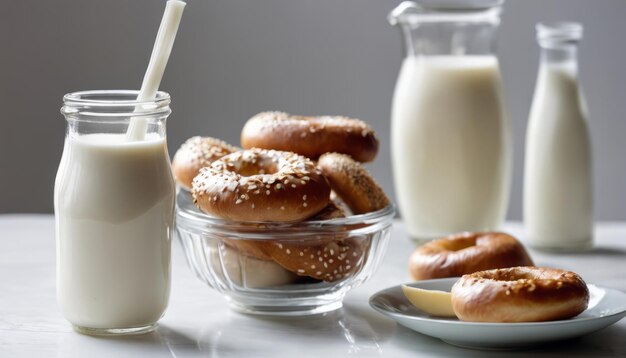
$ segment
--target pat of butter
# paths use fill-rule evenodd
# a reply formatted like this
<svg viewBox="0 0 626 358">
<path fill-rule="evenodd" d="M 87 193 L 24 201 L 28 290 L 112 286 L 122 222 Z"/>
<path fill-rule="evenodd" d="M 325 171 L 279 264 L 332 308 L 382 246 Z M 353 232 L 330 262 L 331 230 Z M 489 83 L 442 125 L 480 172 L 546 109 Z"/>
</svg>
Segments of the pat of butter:
<svg viewBox="0 0 626 358">
<path fill-rule="evenodd" d="M 403 285 L 402 288 L 404 294 L 409 301 L 417 308 L 433 316 L 448 317 L 456 317 L 451 302 L 451 295 L 449 292 L 434 290 L 427 290 Z"/>
</svg>

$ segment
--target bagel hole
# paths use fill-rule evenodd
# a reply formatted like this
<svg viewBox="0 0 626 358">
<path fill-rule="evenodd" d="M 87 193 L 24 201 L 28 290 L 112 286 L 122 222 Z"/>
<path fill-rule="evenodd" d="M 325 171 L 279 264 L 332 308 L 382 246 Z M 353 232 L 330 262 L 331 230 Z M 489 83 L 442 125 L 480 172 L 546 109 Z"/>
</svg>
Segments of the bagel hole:
<svg viewBox="0 0 626 358">
<path fill-rule="evenodd" d="M 239 168 L 238 173 L 243 176 L 250 176 L 262 174 L 274 174 L 278 172 L 278 168 L 277 164 L 271 161 L 260 162 L 250 163 L 246 162 L 242 163 L 241 167 Z"/>
<path fill-rule="evenodd" d="M 446 243 L 446 249 L 452 251 L 459 251 L 476 245 L 476 239 L 474 238 L 463 238 L 461 239 L 451 240 Z"/>
</svg>

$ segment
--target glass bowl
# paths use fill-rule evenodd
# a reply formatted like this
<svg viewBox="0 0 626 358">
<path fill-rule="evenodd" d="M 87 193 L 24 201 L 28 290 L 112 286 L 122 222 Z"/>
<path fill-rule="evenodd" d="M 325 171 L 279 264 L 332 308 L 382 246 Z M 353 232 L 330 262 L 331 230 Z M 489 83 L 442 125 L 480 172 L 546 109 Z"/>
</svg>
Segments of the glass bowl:
<svg viewBox="0 0 626 358">
<path fill-rule="evenodd" d="M 395 211 L 392 205 L 376 212 L 329 220 L 292 223 L 268 223 L 236 222 L 208 216 L 197 209 L 187 191 L 181 189 L 177 195 L 176 222 L 176 233 L 185 253 L 188 264 L 199 279 L 205 282 L 211 287 L 224 294 L 232 308 L 243 313 L 295 316 L 328 312 L 342 307 L 342 300 L 346 293 L 366 281 L 375 271 L 382 259 L 389 239 L 391 226 Z M 327 270 L 332 276 L 328 282 L 297 274 L 305 270 L 288 270 L 270 258 L 259 258 L 255 248 L 261 245 L 273 245 L 303 261 L 313 259 L 314 263 L 321 266 L 324 253 L 316 248 L 336 247 L 335 243 L 359 248 L 348 252 L 352 255 L 334 256 L 344 261 L 341 272 Z"/>
</svg>

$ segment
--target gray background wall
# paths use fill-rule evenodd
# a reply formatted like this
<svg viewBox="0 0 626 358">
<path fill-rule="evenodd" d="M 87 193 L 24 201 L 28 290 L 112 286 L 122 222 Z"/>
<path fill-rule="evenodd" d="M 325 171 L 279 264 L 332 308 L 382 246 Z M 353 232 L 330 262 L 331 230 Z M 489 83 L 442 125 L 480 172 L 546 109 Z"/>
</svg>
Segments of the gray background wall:
<svg viewBox="0 0 626 358">
<path fill-rule="evenodd" d="M 240 129 L 246 119 L 259 111 L 277 109 L 299 114 L 340 114 L 361 118 L 374 126 L 382 140 L 382 148 L 378 160 L 369 168 L 389 193 L 393 194 L 390 172 L 389 147 L 389 109 L 392 92 L 401 60 L 401 44 L 398 32 L 386 23 L 385 16 L 399 1 L 331 0 L 302 1 L 288 0 L 208 1 L 190 0 L 162 86 L 173 98 L 173 111 L 168 127 L 170 154 L 189 136 L 200 134 L 218 137 L 237 144 Z M 55 174 L 62 149 L 65 124 L 59 112 L 62 94 L 72 91 L 90 89 L 139 88 L 164 6 L 161 1 L 135 0 L 61 0 L 53 1 L 21 0 L 0 2 L 0 212 L 52 212 L 52 192 Z M 540 20 L 577 20 L 584 23 L 586 32 L 581 54 L 581 69 L 591 115 L 591 126 L 594 154 L 596 217 L 602 220 L 626 220 L 626 184 L 625 152 L 626 74 L 623 65 L 626 59 L 626 0 L 507 0 L 499 42 L 499 51 L 514 134 L 514 174 L 509 219 L 520 219 L 525 128 L 537 70 L 538 50 L 534 40 L 534 23 Z"/>
</svg>

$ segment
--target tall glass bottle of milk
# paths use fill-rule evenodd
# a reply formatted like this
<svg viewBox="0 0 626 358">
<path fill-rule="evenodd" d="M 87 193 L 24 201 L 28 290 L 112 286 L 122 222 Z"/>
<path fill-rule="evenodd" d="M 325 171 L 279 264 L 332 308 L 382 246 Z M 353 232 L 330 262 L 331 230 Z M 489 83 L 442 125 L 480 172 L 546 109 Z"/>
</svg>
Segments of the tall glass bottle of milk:
<svg viewBox="0 0 626 358">
<path fill-rule="evenodd" d="M 170 113 L 168 94 L 159 91 L 154 101 L 136 102 L 138 91 L 88 91 L 68 94 L 64 98 L 62 112 L 68 122 L 64 149 L 57 175 L 54 194 L 57 244 L 57 298 L 65 317 L 79 333 L 102 335 L 141 333 L 153 330 L 166 309 L 170 290 L 170 254 L 173 229 L 175 188 L 166 143 L 166 119 Z M 147 124 L 147 134 L 142 141 L 130 141 L 125 134 L 131 118 L 144 118 Z"/>
<path fill-rule="evenodd" d="M 550 250 L 581 250 L 592 247 L 592 235 L 593 219 L 592 210 L 591 149 L 586 107 L 578 82 L 577 46 L 582 37 L 583 27 L 577 23 L 537 24 L 537 39 L 542 51 L 538 77 L 527 130 L 524 187 L 524 221 L 527 237 L 533 246 Z"/>
<path fill-rule="evenodd" d="M 497 30 L 499 26 L 502 0 L 469 1 L 459 0 L 440 2 L 424 0 L 416 2 L 402 2 L 389 16 L 390 23 L 399 27 L 403 36 L 406 54 L 397 80 L 391 112 L 391 141 L 393 171 L 397 201 L 409 234 L 418 241 L 461 231 L 474 231 L 496 229 L 505 217 L 509 197 L 511 170 L 511 150 L 510 127 L 504 104 L 499 63 L 494 53 Z"/>
</svg>

